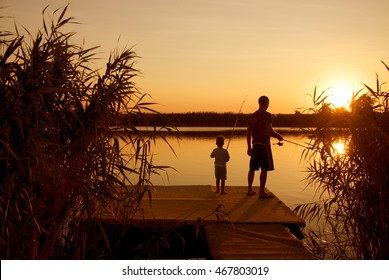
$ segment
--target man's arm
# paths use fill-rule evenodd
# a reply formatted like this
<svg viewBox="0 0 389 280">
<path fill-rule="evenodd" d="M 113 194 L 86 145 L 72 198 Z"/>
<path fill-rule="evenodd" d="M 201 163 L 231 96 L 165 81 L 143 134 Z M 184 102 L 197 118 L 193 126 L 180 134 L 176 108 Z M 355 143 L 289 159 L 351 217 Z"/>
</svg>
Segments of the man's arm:
<svg viewBox="0 0 389 280">
<path fill-rule="evenodd" d="M 250 157 L 251 155 L 252 150 L 251 141 L 252 133 L 252 129 L 250 125 L 248 125 L 247 130 L 247 153 Z"/>
<path fill-rule="evenodd" d="M 266 133 L 270 136 L 276 138 L 280 141 L 284 140 L 283 139 L 283 138 L 280 134 L 273 130 L 272 123 L 270 122 L 266 122 Z"/>
</svg>

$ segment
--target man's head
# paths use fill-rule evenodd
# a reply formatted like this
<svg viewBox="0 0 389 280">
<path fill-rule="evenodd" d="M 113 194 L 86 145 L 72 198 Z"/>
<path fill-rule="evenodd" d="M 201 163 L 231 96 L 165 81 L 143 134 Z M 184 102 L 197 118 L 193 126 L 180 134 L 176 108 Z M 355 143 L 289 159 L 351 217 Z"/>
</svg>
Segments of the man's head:
<svg viewBox="0 0 389 280">
<path fill-rule="evenodd" d="M 266 96 L 261 96 L 258 100 L 258 101 L 260 108 L 267 110 L 266 109 L 268 108 L 269 104 L 269 98 Z"/>
</svg>

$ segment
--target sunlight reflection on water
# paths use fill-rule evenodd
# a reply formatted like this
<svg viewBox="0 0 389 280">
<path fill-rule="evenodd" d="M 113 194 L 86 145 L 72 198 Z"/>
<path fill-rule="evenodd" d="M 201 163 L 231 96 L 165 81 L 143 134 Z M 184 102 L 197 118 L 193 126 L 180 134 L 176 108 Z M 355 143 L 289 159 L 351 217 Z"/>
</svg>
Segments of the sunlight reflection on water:
<svg viewBox="0 0 389 280">
<path fill-rule="evenodd" d="M 341 155 L 345 154 L 346 150 L 345 149 L 345 145 L 344 140 L 340 139 L 336 141 L 332 144 L 332 148 L 333 147 L 335 153 L 339 155 Z"/>
</svg>

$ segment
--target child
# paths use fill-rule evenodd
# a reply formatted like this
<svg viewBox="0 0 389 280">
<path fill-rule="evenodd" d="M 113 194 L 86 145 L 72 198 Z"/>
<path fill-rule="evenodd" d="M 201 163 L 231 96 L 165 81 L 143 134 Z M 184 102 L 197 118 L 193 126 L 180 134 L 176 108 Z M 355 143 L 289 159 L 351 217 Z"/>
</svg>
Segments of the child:
<svg viewBox="0 0 389 280">
<path fill-rule="evenodd" d="M 220 186 L 221 188 L 221 192 L 222 194 L 226 194 L 225 190 L 224 189 L 225 185 L 225 181 L 227 178 L 227 173 L 226 162 L 228 162 L 230 158 L 228 151 L 228 150 L 223 148 L 224 143 L 224 139 L 223 136 L 218 136 L 216 139 L 216 143 L 217 147 L 212 152 L 210 156 L 211 158 L 215 158 L 215 164 L 214 162 L 215 168 L 216 186 L 217 188 L 216 193 L 220 193 Z"/>
</svg>

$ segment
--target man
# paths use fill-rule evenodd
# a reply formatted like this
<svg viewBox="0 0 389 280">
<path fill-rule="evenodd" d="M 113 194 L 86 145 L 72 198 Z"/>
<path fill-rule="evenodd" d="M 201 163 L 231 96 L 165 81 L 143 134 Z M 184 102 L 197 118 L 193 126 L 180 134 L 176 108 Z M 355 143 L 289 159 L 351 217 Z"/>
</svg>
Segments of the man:
<svg viewBox="0 0 389 280">
<path fill-rule="evenodd" d="M 247 142 L 248 148 L 247 153 L 250 157 L 250 165 L 248 175 L 248 190 L 247 195 L 251 196 L 257 193 L 253 191 L 252 187 L 255 171 L 261 169 L 260 178 L 260 183 L 259 198 L 270 198 L 274 196 L 265 192 L 265 188 L 267 179 L 267 172 L 275 169 L 274 168 L 270 141 L 270 137 L 277 138 L 280 142 L 284 138 L 278 133 L 273 130 L 272 125 L 272 116 L 267 110 L 269 106 L 269 98 L 266 96 L 261 96 L 258 101 L 259 105 L 259 109 L 251 115 L 247 129 Z"/>
</svg>

